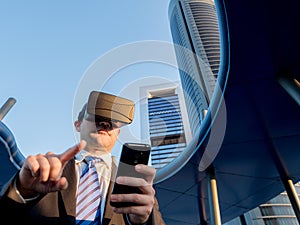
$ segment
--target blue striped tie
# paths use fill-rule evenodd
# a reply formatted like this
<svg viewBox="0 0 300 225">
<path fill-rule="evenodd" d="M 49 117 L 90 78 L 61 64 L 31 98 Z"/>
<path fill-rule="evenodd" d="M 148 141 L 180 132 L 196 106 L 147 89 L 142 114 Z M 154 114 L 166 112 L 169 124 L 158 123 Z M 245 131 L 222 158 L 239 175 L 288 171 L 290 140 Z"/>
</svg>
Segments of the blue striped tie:
<svg viewBox="0 0 300 225">
<path fill-rule="evenodd" d="M 88 224 L 101 225 L 101 206 L 100 201 L 101 203 L 101 198 L 100 187 L 97 172 L 95 167 L 95 163 L 102 161 L 98 158 L 92 158 L 90 157 L 85 159 L 88 164 L 82 174 L 80 178 L 77 195 L 76 216 L 76 225 L 86 225 Z"/>
</svg>

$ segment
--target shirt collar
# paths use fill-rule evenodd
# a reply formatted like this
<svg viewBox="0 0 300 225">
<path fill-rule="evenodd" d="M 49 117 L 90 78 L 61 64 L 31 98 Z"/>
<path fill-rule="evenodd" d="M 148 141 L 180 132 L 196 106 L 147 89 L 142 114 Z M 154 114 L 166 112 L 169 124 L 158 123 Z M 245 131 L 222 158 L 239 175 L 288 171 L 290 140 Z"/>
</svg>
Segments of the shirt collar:
<svg viewBox="0 0 300 225">
<path fill-rule="evenodd" d="M 79 163 L 83 161 L 84 160 L 86 156 L 93 156 L 89 152 L 85 150 L 82 150 L 76 154 L 75 157 L 75 163 Z M 106 165 L 106 166 L 110 168 L 112 164 L 112 162 L 111 153 L 103 153 L 105 154 L 101 154 L 101 156 L 96 156 L 94 157 L 98 157 L 101 158 Z"/>
</svg>

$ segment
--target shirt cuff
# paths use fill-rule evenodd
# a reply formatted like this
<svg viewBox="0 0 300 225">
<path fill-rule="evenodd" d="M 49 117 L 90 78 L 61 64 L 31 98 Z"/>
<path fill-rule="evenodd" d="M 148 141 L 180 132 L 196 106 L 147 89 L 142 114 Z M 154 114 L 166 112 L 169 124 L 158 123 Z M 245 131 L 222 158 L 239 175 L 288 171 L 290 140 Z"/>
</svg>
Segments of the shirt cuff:
<svg viewBox="0 0 300 225">
<path fill-rule="evenodd" d="M 35 196 L 31 198 L 25 198 L 22 196 L 17 188 L 16 182 L 16 178 L 15 180 L 14 178 L 13 185 L 10 189 L 8 194 L 8 198 L 9 197 L 14 200 L 20 203 L 26 204 L 27 203 L 36 199 L 41 195 L 39 194 L 38 194 Z"/>
</svg>

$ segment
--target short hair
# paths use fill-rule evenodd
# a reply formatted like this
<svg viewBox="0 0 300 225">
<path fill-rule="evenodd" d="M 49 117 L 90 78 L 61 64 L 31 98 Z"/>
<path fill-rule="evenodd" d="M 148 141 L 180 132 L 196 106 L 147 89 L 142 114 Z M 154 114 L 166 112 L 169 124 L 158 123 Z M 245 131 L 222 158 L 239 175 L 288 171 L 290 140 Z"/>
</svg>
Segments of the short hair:
<svg viewBox="0 0 300 225">
<path fill-rule="evenodd" d="M 87 104 L 86 102 L 83 106 L 83 107 L 79 113 L 77 119 L 79 122 L 82 122 L 84 118 L 85 112 L 87 108 Z"/>
</svg>

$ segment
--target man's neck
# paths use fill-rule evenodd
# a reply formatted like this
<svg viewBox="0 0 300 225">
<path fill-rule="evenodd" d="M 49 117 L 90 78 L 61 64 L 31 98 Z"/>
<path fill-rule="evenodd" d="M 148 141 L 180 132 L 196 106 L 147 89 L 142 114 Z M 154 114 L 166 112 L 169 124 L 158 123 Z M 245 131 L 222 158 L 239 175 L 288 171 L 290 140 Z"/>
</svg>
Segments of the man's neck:
<svg viewBox="0 0 300 225">
<path fill-rule="evenodd" d="M 100 156 L 104 154 L 110 154 L 110 152 L 107 148 L 98 146 L 87 146 L 86 151 L 90 153 L 89 154 L 93 155 L 94 156 Z"/>
</svg>

